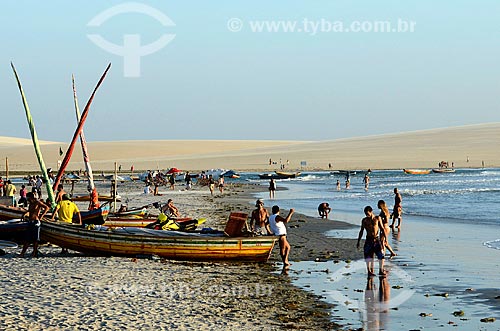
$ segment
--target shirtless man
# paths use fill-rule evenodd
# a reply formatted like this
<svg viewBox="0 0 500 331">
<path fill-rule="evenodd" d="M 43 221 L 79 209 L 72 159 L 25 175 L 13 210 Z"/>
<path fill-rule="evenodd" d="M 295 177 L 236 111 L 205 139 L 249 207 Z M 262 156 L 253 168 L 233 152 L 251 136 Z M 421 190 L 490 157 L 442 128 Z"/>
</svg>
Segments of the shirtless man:
<svg viewBox="0 0 500 331">
<path fill-rule="evenodd" d="M 266 235 L 271 232 L 269 228 L 268 221 L 269 215 L 268 211 L 264 207 L 264 203 L 262 199 L 258 199 L 255 206 L 257 207 L 252 213 L 250 223 L 250 229 L 258 235 Z"/>
<path fill-rule="evenodd" d="M 400 193 L 399 193 L 397 188 L 394 188 L 395 200 L 392 216 L 393 221 L 390 227 L 393 228 L 396 220 L 397 218 L 398 220 L 397 228 L 399 229 L 401 225 L 402 219 L 402 198 Z"/>
<path fill-rule="evenodd" d="M 20 256 L 23 257 L 27 249 L 32 242 L 33 244 L 33 249 L 32 256 L 35 257 L 38 255 L 38 248 L 40 228 L 40 221 L 50 209 L 50 207 L 41 201 L 36 199 L 33 193 L 27 193 L 27 198 L 29 205 L 27 216 L 30 223 L 29 231 L 27 231 L 27 236 L 26 241 L 23 246 Z"/>
<path fill-rule="evenodd" d="M 178 209 L 174 204 L 172 199 L 168 199 L 167 203 L 162 209 L 163 212 L 167 214 L 169 214 L 174 217 L 179 217 L 180 215 L 180 213 Z"/>
<path fill-rule="evenodd" d="M 379 260 L 379 275 L 385 275 L 386 273 L 384 269 L 384 257 L 383 248 L 379 236 L 385 238 L 385 233 L 383 230 L 383 225 L 380 218 L 375 216 L 371 207 L 367 205 L 364 210 L 366 217 L 362 219 L 361 226 L 358 237 L 357 244 L 358 250 L 360 246 L 360 241 L 363 235 L 364 230 L 366 230 L 366 237 L 364 245 L 364 257 L 366 262 L 368 275 L 370 277 L 375 276 L 374 269 L 374 265 L 373 258 L 375 253 Z"/>
<path fill-rule="evenodd" d="M 331 212 L 331 208 L 329 205 L 329 203 L 323 202 L 318 207 L 318 212 L 320 216 L 322 219 L 325 218 L 327 219 L 328 218 L 328 214 Z"/>
<path fill-rule="evenodd" d="M 59 201 L 62 201 L 62 196 L 67 193 L 64 191 L 63 184 L 59 184 L 57 187 L 57 192 L 55 200 L 56 203 L 59 203 Z"/>
<path fill-rule="evenodd" d="M 370 180 L 370 176 L 369 178 L 368 173 L 366 173 L 363 179 L 364 187 L 365 187 L 365 191 L 368 191 Z"/>
</svg>

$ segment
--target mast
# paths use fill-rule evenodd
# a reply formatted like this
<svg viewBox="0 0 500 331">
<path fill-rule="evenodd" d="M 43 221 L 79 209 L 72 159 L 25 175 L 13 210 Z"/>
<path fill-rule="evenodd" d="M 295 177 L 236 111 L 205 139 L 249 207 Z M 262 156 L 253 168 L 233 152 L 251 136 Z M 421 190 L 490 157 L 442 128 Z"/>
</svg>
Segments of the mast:
<svg viewBox="0 0 500 331">
<path fill-rule="evenodd" d="M 86 105 L 82 115 L 71 142 L 67 150 L 56 178 L 52 187 L 56 189 L 61 180 L 65 170 L 69 162 L 75 147 L 76 141 L 80 135 L 83 128 L 84 123 L 88 115 L 89 110 L 94 97 L 97 90 L 99 88 L 111 66 L 111 62 L 107 67 L 97 84 Z"/>
<path fill-rule="evenodd" d="M 87 147 L 84 133 L 83 128 L 79 136 L 80 136 L 80 140 L 85 168 L 87 172 L 88 176 L 88 185 L 89 191 L 93 191 L 95 187 L 93 178 L 93 174 Z M 74 75 L 72 75 L 72 81 L 74 101 L 76 115 L 77 123 L 79 123 L 81 118 L 78 102 L 75 83 Z"/>
<path fill-rule="evenodd" d="M 50 183 L 47 171 L 40 148 L 36 131 L 34 122 L 31 115 L 29 107 L 19 78 L 16 69 L 11 61 L 11 66 L 14 72 L 18 86 L 21 96 L 27 120 L 31 135 L 34 148 L 42 174 L 43 180 L 45 183 L 49 200 L 52 208 L 56 207 L 55 206 L 55 199 L 53 190 Z"/>
</svg>

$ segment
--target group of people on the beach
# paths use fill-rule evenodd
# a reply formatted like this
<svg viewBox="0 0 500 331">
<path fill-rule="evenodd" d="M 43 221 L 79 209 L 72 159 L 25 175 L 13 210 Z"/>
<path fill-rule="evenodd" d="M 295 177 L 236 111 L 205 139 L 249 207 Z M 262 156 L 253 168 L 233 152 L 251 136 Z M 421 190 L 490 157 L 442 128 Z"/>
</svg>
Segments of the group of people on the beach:
<svg viewBox="0 0 500 331">
<path fill-rule="evenodd" d="M 361 222 L 361 227 L 358 235 L 357 246 L 359 250 L 361 238 L 366 230 L 366 236 L 363 251 L 367 267 L 368 276 L 375 276 L 374 267 L 374 255 L 376 255 L 379 261 L 379 275 L 383 276 L 387 274 L 384 268 L 385 250 L 386 248 L 390 253 L 391 260 L 396 254 L 390 245 L 388 240 L 388 236 L 390 232 L 390 228 L 394 228 L 396 220 L 398 220 L 397 227 L 400 230 L 402 218 L 402 198 L 397 188 L 394 188 L 395 200 L 393 213 L 389 215 L 389 211 L 384 200 L 378 200 L 377 207 L 381 210 L 378 216 L 375 215 L 371 206 L 365 206 L 364 211 L 365 216 Z M 392 217 L 392 224 L 389 226 L 389 221 Z"/>
<path fill-rule="evenodd" d="M 397 188 L 394 188 L 394 197 L 395 201 L 392 214 L 390 214 L 387 206 L 384 200 L 379 200 L 377 206 L 380 211 L 379 215 L 375 215 L 371 206 L 365 206 L 364 211 L 365 216 L 362 220 L 357 242 L 357 247 L 359 250 L 361 238 L 366 230 L 366 236 L 363 250 L 369 276 L 374 276 L 374 254 L 379 260 L 379 274 L 383 275 L 387 274 L 384 268 L 385 250 L 389 251 L 391 259 L 397 255 L 389 243 L 388 236 L 390 232 L 390 228 L 394 228 L 396 220 L 398 221 L 396 228 L 400 229 L 402 220 L 402 198 Z M 279 215 L 280 209 L 278 205 L 273 206 L 271 216 L 264 206 L 264 200 L 258 199 L 255 206 L 257 208 L 252 211 L 250 222 L 250 230 L 256 235 L 272 235 L 279 236 L 280 255 L 285 268 L 290 265 L 288 258 L 290 251 L 290 245 L 287 239 L 287 232 L 286 225 L 290 220 L 294 212 L 294 208 L 290 209 L 288 216 L 285 218 Z M 321 218 L 328 218 L 331 209 L 328 203 L 324 202 L 317 207 Z M 393 223 L 388 225 L 391 218 Z"/>
</svg>

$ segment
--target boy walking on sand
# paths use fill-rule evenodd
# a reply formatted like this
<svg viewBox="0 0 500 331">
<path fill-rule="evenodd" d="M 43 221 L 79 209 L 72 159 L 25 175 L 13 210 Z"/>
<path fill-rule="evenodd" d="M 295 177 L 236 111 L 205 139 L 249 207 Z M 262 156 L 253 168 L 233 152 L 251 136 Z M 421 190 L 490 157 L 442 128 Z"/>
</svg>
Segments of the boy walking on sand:
<svg viewBox="0 0 500 331">
<path fill-rule="evenodd" d="M 364 230 L 366 230 L 366 237 L 363 251 L 369 277 L 375 276 L 373 259 L 375 253 L 379 261 L 379 275 L 385 275 L 386 273 L 384 269 L 384 256 L 383 249 L 379 235 L 385 239 L 385 233 L 383 230 L 383 225 L 380 218 L 375 216 L 371 206 L 366 206 L 364 209 L 365 216 L 362 220 L 357 242 L 357 248 L 359 249 L 360 245 L 360 241 L 363 235 Z"/>
</svg>

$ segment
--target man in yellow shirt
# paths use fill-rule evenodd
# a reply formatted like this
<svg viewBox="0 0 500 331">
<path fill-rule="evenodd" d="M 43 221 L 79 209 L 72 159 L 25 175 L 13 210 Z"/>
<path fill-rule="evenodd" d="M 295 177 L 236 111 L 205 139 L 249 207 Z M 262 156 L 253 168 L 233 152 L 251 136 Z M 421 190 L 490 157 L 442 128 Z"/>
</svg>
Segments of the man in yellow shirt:
<svg viewBox="0 0 500 331">
<path fill-rule="evenodd" d="M 61 201 L 57 205 L 52 217 L 52 220 L 54 220 L 56 214 L 58 215 L 58 219 L 63 222 L 72 223 L 73 221 L 73 217 L 76 213 L 78 221 L 77 224 L 82 224 L 80 212 L 76 204 L 71 201 L 68 194 L 64 194 Z"/>
<path fill-rule="evenodd" d="M 77 225 L 78 224 L 82 225 L 81 215 L 79 210 L 75 203 L 71 201 L 68 194 L 64 194 L 61 201 L 59 201 L 54 212 L 52 218 L 52 222 L 54 219 L 57 213 L 59 221 L 70 223 L 73 223 L 73 217 L 76 213 L 78 221 Z M 67 254 L 69 249 L 62 247 L 61 254 Z"/>
</svg>

